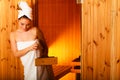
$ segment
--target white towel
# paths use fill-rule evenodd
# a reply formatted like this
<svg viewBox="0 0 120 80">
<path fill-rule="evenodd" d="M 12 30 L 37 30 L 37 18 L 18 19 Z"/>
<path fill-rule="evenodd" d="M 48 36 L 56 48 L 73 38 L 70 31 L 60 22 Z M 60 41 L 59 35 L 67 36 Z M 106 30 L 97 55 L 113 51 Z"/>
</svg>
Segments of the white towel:
<svg viewBox="0 0 120 80">
<path fill-rule="evenodd" d="M 32 20 L 32 9 L 25 1 L 20 1 L 18 4 L 19 9 L 20 8 L 18 11 L 18 18 L 19 18 L 25 15 L 26 16 L 31 20 Z"/>
<path fill-rule="evenodd" d="M 35 65 L 36 51 L 31 51 L 29 52 L 25 55 L 20 58 L 21 61 L 24 67 L 24 80 L 37 80 L 37 67 Z M 38 40 L 33 40 L 35 41 L 29 41 L 21 42 L 17 42 L 17 46 L 18 50 L 21 50 L 26 48 L 30 46 L 36 42 Z"/>
</svg>

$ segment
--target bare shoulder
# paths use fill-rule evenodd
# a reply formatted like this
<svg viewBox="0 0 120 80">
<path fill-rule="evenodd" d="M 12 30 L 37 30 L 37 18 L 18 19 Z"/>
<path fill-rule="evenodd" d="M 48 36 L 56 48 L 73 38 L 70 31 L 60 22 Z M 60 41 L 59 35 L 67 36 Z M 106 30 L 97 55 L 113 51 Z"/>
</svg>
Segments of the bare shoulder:
<svg viewBox="0 0 120 80">
<path fill-rule="evenodd" d="M 12 32 L 10 32 L 10 42 L 15 42 L 15 37 L 16 31 Z"/>
<path fill-rule="evenodd" d="M 37 27 L 32 28 L 36 31 L 38 31 L 40 29 Z"/>
<path fill-rule="evenodd" d="M 36 32 L 36 27 L 32 27 L 31 30 L 32 32 Z"/>
<path fill-rule="evenodd" d="M 34 30 L 38 27 L 35 26 L 31 28 L 33 29 Z"/>
<path fill-rule="evenodd" d="M 38 27 L 34 27 L 33 30 L 38 34 L 42 34 L 42 32 Z"/>
</svg>

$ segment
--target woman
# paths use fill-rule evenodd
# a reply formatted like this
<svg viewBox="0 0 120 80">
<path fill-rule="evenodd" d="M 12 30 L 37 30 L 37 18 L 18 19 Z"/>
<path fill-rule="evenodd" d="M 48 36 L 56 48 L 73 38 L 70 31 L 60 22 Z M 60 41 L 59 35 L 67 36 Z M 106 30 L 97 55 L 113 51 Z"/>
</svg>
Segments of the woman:
<svg viewBox="0 0 120 80">
<path fill-rule="evenodd" d="M 24 80 L 53 80 L 53 73 L 52 71 L 48 72 L 50 71 L 48 70 L 52 70 L 51 67 L 52 66 L 41 66 L 37 68 L 35 65 L 35 58 L 40 57 L 47 57 L 48 49 L 43 35 L 41 31 L 35 27 L 32 26 L 32 10 L 28 5 L 27 3 L 22 1 L 18 5 L 18 29 L 16 31 L 12 32 L 11 31 L 10 37 L 11 47 L 13 52 L 16 57 L 20 57 L 20 59 L 24 67 Z M 41 71 L 39 72 L 38 73 L 40 74 L 37 74 L 37 71 Z M 50 72 L 51 72 L 52 72 L 51 74 Z"/>
</svg>

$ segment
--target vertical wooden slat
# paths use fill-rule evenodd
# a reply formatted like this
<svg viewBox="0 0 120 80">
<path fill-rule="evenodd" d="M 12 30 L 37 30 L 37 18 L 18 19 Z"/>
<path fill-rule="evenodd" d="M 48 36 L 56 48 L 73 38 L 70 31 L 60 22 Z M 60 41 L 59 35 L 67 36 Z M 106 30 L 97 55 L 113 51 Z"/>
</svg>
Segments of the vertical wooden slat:
<svg viewBox="0 0 120 80">
<path fill-rule="evenodd" d="M 111 19 L 112 17 L 111 22 L 111 33 L 112 31 L 111 40 L 111 80 L 117 80 L 116 66 L 116 41 L 115 43 L 116 38 L 115 34 L 117 33 L 116 30 L 116 10 L 117 0 L 113 1 L 115 0 L 112 0 L 112 2 L 111 7 L 112 5 L 111 10 Z"/>
<path fill-rule="evenodd" d="M 112 76 L 111 76 L 111 80 L 115 80 L 113 79 L 119 80 L 120 78 L 119 73 L 120 75 L 120 66 L 119 59 L 120 61 L 120 56 L 119 52 L 120 52 L 119 48 L 120 42 L 119 44 L 120 38 L 120 34 L 119 32 L 120 28 L 119 27 L 120 23 L 119 25 L 120 16 L 118 15 L 120 15 L 119 11 L 120 7 L 120 3 L 119 0 L 115 0 L 117 1 L 112 1 L 113 5 L 112 3 L 112 10 L 111 8 L 113 18 L 112 22 L 112 26 L 110 26 L 114 29 L 112 30 L 113 32 L 113 36 L 112 37 L 114 38 L 112 42 L 113 42 L 113 53 L 110 54 L 112 55 L 111 58 L 114 58 L 110 60 L 112 61 L 111 64 L 111 68 L 112 66 L 111 71 L 111 75 L 114 75 Z"/>
<path fill-rule="evenodd" d="M 120 26 L 119 28 L 120 24 L 119 22 L 120 20 L 120 1 L 118 0 L 117 0 L 116 4 L 117 3 L 116 7 L 117 5 L 116 16 L 117 18 L 116 19 L 117 25 L 116 23 L 117 29 L 116 28 L 117 34 L 114 35 L 118 36 L 115 38 L 117 38 L 116 43 L 117 41 L 117 46 L 116 49 L 117 49 L 116 53 L 117 51 L 116 56 L 116 64 L 117 68 L 116 66 L 117 72 L 117 80 L 120 80 L 120 75 L 119 77 L 120 71 L 120 61 L 119 63 L 120 59 L 120 53 L 119 55 L 120 51 L 120 48 L 119 50 L 120 44 L 120 35 L 119 30 L 120 32 Z"/>
<path fill-rule="evenodd" d="M 90 17 L 91 17 L 91 13 L 90 13 L 92 1 L 90 0 L 85 0 L 84 3 L 84 5 L 82 7 L 82 64 L 83 62 L 84 67 L 82 66 L 83 69 L 81 70 L 85 73 L 88 73 L 86 74 L 88 75 L 84 74 L 84 76 L 82 76 L 82 78 L 83 80 L 87 80 L 88 78 L 92 80 L 93 74 L 93 70 L 92 59 L 92 55 L 91 50 L 92 50 L 91 46 L 92 44 L 90 39 L 93 37 L 91 35 L 87 36 L 89 35 L 83 35 L 84 34 L 86 33 L 83 33 L 84 32 L 88 32 L 86 34 L 92 34 L 90 33 L 91 29 L 90 24 L 91 26 L 91 21 L 92 21 Z M 83 41 L 86 41 L 86 43 L 84 42 Z M 83 46 L 84 44 L 84 48 Z M 89 60 L 89 64 L 88 62 Z"/>
</svg>

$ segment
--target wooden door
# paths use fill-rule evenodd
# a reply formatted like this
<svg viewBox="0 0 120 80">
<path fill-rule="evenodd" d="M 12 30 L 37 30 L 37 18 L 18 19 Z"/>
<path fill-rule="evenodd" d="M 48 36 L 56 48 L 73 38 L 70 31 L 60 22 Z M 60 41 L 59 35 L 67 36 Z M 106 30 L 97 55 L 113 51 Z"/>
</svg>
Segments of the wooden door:
<svg viewBox="0 0 120 80">
<path fill-rule="evenodd" d="M 118 0 L 83 0 L 82 9 L 82 80 L 119 80 L 120 78 L 119 76 L 120 72 L 120 62 L 119 64 L 120 54 L 119 55 L 120 50 L 119 48 L 120 42 L 119 44 L 120 38 L 120 32 L 119 34 L 120 28 L 119 29 L 120 24 L 119 22 L 120 16 L 119 18 L 120 1 Z"/>
</svg>

